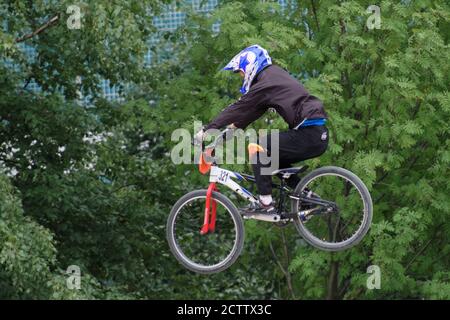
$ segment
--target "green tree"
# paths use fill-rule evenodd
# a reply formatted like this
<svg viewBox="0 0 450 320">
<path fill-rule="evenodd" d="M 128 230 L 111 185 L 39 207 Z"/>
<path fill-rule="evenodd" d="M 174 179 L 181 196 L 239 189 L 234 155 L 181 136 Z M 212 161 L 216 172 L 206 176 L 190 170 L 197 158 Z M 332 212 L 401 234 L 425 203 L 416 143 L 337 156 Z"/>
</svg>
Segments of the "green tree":
<svg viewBox="0 0 450 320">
<path fill-rule="evenodd" d="M 233 55 L 247 45 L 257 43 L 268 49 L 277 64 L 288 68 L 314 94 L 323 100 L 330 117 L 331 144 L 328 152 L 319 159 L 308 161 L 313 167 L 326 164 L 342 166 L 356 172 L 370 188 L 375 206 L 372 230 L 361 245 L 346 252 L 332 254 L 320 252 L 295 241 L 297 235 L 291 230 L 277 232 L 258 225 L 247 229 L 251 241 L 263 241 L 262 249 L 277 262 L 275 283 L 282 287 L 281 296 L 288 298 L 448 298 L 450 294 L 448 278 L 449 258 L 449 165 L 449 71 L 450 60 L 448 43 L 449 7 L 444 1 L 381 1 L 381 28 L 370 30 L 367 26 L 369 1 L 319 1 L 291 3 L 284 9 L 273 3 L 227 1 L 209 18 L 194 17 L 183 32 L 187 54 L 181 57 L 184 71 L 175 70 L 176 78 L 160 89 L 169 97 L 161 102 L 167 112 L 166 124 L 171 128 L 181 121 L 170 117 L 175 111 L 185 117 L 188 127 L 192 118 L 207 122 L 229 103 L 237 98 L 238 79 L 233 79 L 219 70 Z M 382 284 L 380 290 L 366 289 L 367 269 L 371 264 L 381 267 Z M 212 24 L 220 20 L 220 33 L 212 32 Z M 277 117 L 271 127 L 286 128 Z M 263 119 L 253 125 L 257 128 L 268 126 Z"/>
<path fill-rule="evenodd" d="M 67 30 L 69 1 L 40 1 L 27 6 L 21 1 L 10 1 L 0 7 L 0 164 L 3 172 L 0 176 L 0 282 L 3 298 L 112 298 L 224 298 L 349 299 L 406 298 L 449 299 L 449 279 L 449 134 L 449 5 L 444 1 L 381 1 L 381 29 L 368 30 L 366 23 L 370 1 L 332 1 L 290 2 L 283 8 L 273 2 L 247 1 L 223 1 L 210 17 L 189 12 L 186 24 L 174 32 L 156 33 L 151 20 L 166 1 L 80 1 L 82 29 Z M 373 227 L 361 245 L 342 253 L 328 254 L 304 245 L 293 228 L 281 229 L 253 221 L 246 222 L 247 243 L 243 254 L 233 268 L 208 278 L 185 271 L 170 254 L 165 239 L 165 221 L 172 205 L 183 193 L 206 186 L 207 178 L 196 173 L 194 165 L 175 165 L 169 160 L 172 130 L 182 127 L 192 130 L 193 120 L 208 121 L 238 96 L 239 79 L 219 70 L 241 48 L 256 43 L 266 47 L 276 62 L 287 69 L 324 102 L 330 117 L 331 145 L 325 156 L 307 162 L 312 168 L 330 163 L 355 171 L 369 187 L 375 204 Z M 99 80 L 104 78 L 128 90 L 123 102 L 110 102 L 100 97 Z M 82 291 L 67 290 L 65 269 L 74 263 L 82 270 Z M 381 290 L 366 289 L 367 267 L 374 264 L 381 267 Z M 144 65 L 143 55 L 148 49 L 148 40 L 151 35 L 159 37 L 160 43 L 151 48 L 156 56 L 151 65 Z M 274 120 L 269 128 L 287 128 L 275 114 L 267 114 L 252 127 L 268 127 L 267 120 Z M 77 101 L 78 91 L 93 98 L 86 107 Z M 23 44 L 33 47 L 36 54 L 31 59 L 24 56 Z M 28 91 L 31 81 L 41 86 L 41 92 Z M 246 170 L 250 167 L 230 165 L 235 170 Z M 213 32 L 213 25 L 219 21 L 220 32 Z M 46 26 L 39 34 L 32 33 L 42 25 Z M 163 54 L 171 47 L 173 55 Z"/>
<path fill-rule="evenodd" d="M 16 201 L 22 198 L 24 219 L 45 234 L 25 240 L 48 249 L 41 254 L 39 250 L 33 255 L 19 246 L 12 247 L 7 257 L 20 256 L 24 261 L 14 262 L 5 258 L 1 267 L 3 283 L 12 289 L 3 292 L 5 298 L 185 298 L 189 291 L 189 297 L 233 298 L 238 297 L 260 297 L 271 289 L 267 271 L 255 277 L 242 269 L 208 279 L 186 272 L 169 254 L 165 238 L 165 221 L 171 206 L 178 197 L 194 185 L 182 169 L 174 166 L 166 156 L 170 149 L 170 131 L 168 127 L 162 128 L 164 109 L 150 107 L 148 100 L 160 98 L 150 87 L 158 80 L 168 81 L 173 74 L 164 74 L 160 68 L 146 67 L 142 62 L 150 31 L 154 31 L 152 18 L 159 4 L 155 2 L 129 1 L 94 1 L 79 3 L 84 14 L 81 30 L 68 30 L 65 22 L 68 17 L 65 10 L 69 2 L 54 3 L 43 1 L 26 8 L 21 2 L 11 2 L 1 7 L 2 33 L 0 88 L 0 138 L 0 165 L 20 193 L 16 195 Z M 132 95 L 125 103 L 112 103 L 100 98 L 98 83 L 101 78 L 108 78 L 115 84 L 130 85 Z M 81 292 L 68 290 L 64 272 L 69 265 L 78 265 L 82 271 Z M 20 231 L 28 225 L 8 214 L 4 215 L 4 222 Z M 22 52 L 22 41 L 36 51 L 36 59 L 28 59 Z M 85 106 L 76 101 L 78 91 L 91 96 L 91 103 Z M 28 90 L 31 80 L 40 86 L 41 92 Z M 39 281 L 33 284 L 29 276 L 47 281 L 44 288 Z M 20 263 L 15 273 L 3 271 Z M 26 272 L 30 265 L 25 262 L 33 263 L 33 268 Z M 81 85 L 75 80 L 81 75 Z M 6 250 L 10 242 L 4 241 Z"/>
</svg>

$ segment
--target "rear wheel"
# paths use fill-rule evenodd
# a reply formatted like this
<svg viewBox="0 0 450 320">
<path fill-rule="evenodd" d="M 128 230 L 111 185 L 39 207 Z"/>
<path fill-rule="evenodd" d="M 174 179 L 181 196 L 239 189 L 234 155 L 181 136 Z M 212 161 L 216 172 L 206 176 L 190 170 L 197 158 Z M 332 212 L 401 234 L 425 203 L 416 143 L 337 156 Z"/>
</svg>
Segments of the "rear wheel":
<svg viewBox="0 0 450 320">
<path fill-rule="evenodd" d="M 235 205 L 225 196 L 217 192 L 213 192 L 212 197 L 217 203 L 216 210 L 216 218 L 215 231 L 201 236 L 200 231 L 203 222 L 207 190 L 197 190 L 187 194 L 178 200 L 173 207 L 169 216 L 167 224 L 167 238 L 171 251 L 179 262 L 188 269 L 198 273 L 207 274 L 219 272 L 224 270 L 231 266 L 236 260 L 242 251 L 244 240 L 244 228 L 242 219 Z"/>
<path fill-rule="evenodd" d="M 343 168 L 328 166 L 313 171 L 304 177 L 297 186 L 294 192 L 294 198 L 291 202 L 292 212 L 297 212 L 294 222 L 298 231 L 305 241 L 317 248 L 328 251 L 339 251 L 353 247 L 361 241 L 370 227 L 372 218 L 372 201 L 369 191 L 362 181 L 353 173 Z"/>
</svg>

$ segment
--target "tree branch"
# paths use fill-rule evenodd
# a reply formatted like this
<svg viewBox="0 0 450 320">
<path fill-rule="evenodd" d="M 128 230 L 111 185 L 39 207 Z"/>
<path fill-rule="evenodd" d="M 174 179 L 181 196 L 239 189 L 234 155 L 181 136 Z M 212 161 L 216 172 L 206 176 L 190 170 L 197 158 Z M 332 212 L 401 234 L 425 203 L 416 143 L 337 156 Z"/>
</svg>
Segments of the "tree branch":
<svg viewBox="0 0 450 320">
<path fill-rule="evenodd" d="M 339 298 L 338 295 L 338 280 L 339 266 L 339 262 L 337 261 L 331 261 L 330 263 L 330 267 L 327 286 L 327 295 L 326 299 L 329 300 L 334 300 Z"/>
<path fill-rule="evenodd" d="M 30 76 L 29 79 L 28 77 L 23 87 L 23 89 L 26 89 L 29 84 L 31 80 Z"/>
<path fill-rule="evenodd" d="M 4 164 L 8 164 L 12 166 L 18 166 L 22 165 L 22 163 L 14 159 L 9 159 L 1 157 L 0 158 L 0 162 L 3 162 Z"/>
<path fill-rule="evenodd" d="M 435 238 L 431 238 L 416 254 L 410 261 L 405 268 L 405 272 L 409 269 L 412 264 L 416 259 L 417 257 L 423 253 L 425 249 L 429 246 L 434 239 Z"/>
<path fill-rule="evenodd" d="M 29 34 L 27 34 L 21 37 L 16 39 L 15 42 L 18 43 L 22 42 L 33 37 L 42 32 L 46 29 L 56 24 L 59 20 L 59 15 L 56 15 L 53 17 L 40 27 L 31 33 Z"/>
<path fill-rule="evenodd" d="M 421 100 L 418 98 L 416 98 L 416 102 L 415 107 L 413 113 L 412 119 L 415 119 L 417 114 L 420 109 L 421 104 Z"/>
<path fill-rule="evenodd" d="M 318 33 L 320 30 L 319 24 L 317 16 L 316 8 L 314 4 L 314 0 L 311 0 L 311 4 L 313 13 L 317 28 Z"/>
<path fill-rule="evenodd" d="M 293 289 L 290 275 L 288 270 L 285 269 L 278 258 L 273 248 L 272 243 L 271 241 L 269 244 L 269 247 L 273 256 L 275 260 L 275 261 L 279 267 L 286 279 L 288 287 L 288 289 L 293 299 L 296 299 Z"/>
<path fill-rule="evenodd" d="M 288 250 L 288 246 L 285 235 L 284 230 L 281 230 L 282 240 L 283 242 L 284 252 L 286 259 L 287 269 L 286 267 L 287 277 L 287 281 L 291 289 L 291 292 L 293 299 L 296 299 L 292 283 L 292 278 L 288 268 L 290 264 L 290 258 Z"/>
<path fill-rule="evenodd" d="M 425 251 L 428 247 L 440 234 L 437 232 L 435 232 L 433 237 L 419 250 L 409 262 L 406 266 L 405 268 L 405 272 L 409 269 L 412 264 L 417 258 L 420 255 Z M 445 223 L 441 223 L 435 228 L 437 229 L 441 228 L 444 224 Z"/>
<path fill-rule="evenodd" d="M 126 184 L 115 189 L 111 191 L 111 195 L 113 193 L 115 193 L 125 188 L 131 187 L 132 186 L 136 186 L 136 184 L 132 183 L 134 184 Z"/>
<path fill-rule="evenodd" d="M 340 289 L 339 287 L 339 297 L 343 298 L 345 294 L 349 287 L 351 283 L 351 278 L 345 278 L 347 279 L 343 280 L 343 284 L 342 285 Z"/>
</svg>

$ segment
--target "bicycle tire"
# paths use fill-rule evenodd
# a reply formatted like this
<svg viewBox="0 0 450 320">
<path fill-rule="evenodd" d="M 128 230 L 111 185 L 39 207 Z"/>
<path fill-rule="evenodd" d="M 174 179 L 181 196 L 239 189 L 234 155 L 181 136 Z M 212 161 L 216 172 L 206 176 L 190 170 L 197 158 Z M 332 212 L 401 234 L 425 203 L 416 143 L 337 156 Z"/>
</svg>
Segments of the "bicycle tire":
<svg viewBox="0 0 450 320">
<path fill-rule="evenodd" d="M 186 257 L 178 246 L 175 237 L 174 230 L 176 217 L 182 207 L 192 199 L 206 197 L 207 189 L 197 190 L 188 193 L 179 199 L 174 205 L 169 215 L 166 228 L 166 235 L 169 246 L 172 253 L 179 262 L 186 268 L 191 271 L 202 274 L 211 274 L 223 271 L 230 267 L 236 261 L 243 249 L 245 233 L 243 221 L 236 206 L 224 195 L 217 192 L 212 193 L 213 198 L 227 209 L 234 221 L 236 228 L 236 243 L 233 247 L 232 252 L 221 262 L 213 266 L 203 266 L 196 263 Z"/>
<path fill-rule="evenodd" d="M 294 218 L 294 223 L 299 233 L 306 242 L 315 247 L 325 251 L 336 252 L 351 248 L 359 243 L 364 237 L 370 228 L 373 214 L 373 206 L 371 196 L 367 188 L 361 179 L 349 170 L 333 166 L 327 166 L 312 171 L 308 174 L 299 182 L 294 191 L 294 195 L 299 195 L 306 186 L 317 177 L 325 175 L 338 175 L 350 180 L 360 193 L 364 203 L 364 216 L 363 221 L 357 232 L 350 238 L 338 243 L 332 243 L 318 239 L 309 232 L 299 217 Z M 292 212 L 298 212 L 298 200 L 291 199 L 291 208 Z"/>
</svg>

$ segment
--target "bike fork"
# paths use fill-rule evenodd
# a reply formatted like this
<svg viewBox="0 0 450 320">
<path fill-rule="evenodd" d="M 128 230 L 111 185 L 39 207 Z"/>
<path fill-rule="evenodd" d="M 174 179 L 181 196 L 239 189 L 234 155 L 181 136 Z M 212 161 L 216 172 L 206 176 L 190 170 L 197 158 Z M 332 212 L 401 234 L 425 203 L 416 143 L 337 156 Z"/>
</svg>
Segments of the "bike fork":
<svg viewBox="0 0 450 320">
<path fill-rule="evenodd" d="M 216 183 L 212 182 L 211 182 L 208 188 L 206 196 L 206 199 L 204 215 L 204 222 L 199 234 L 203 235 L 207 234 L 209 232 L 214 232 L 215 228 L 216 216 L 216 209 L 217 205 L 216 201 L 212 198 L 213 191 L 217 191 Z"/>
</svg>

